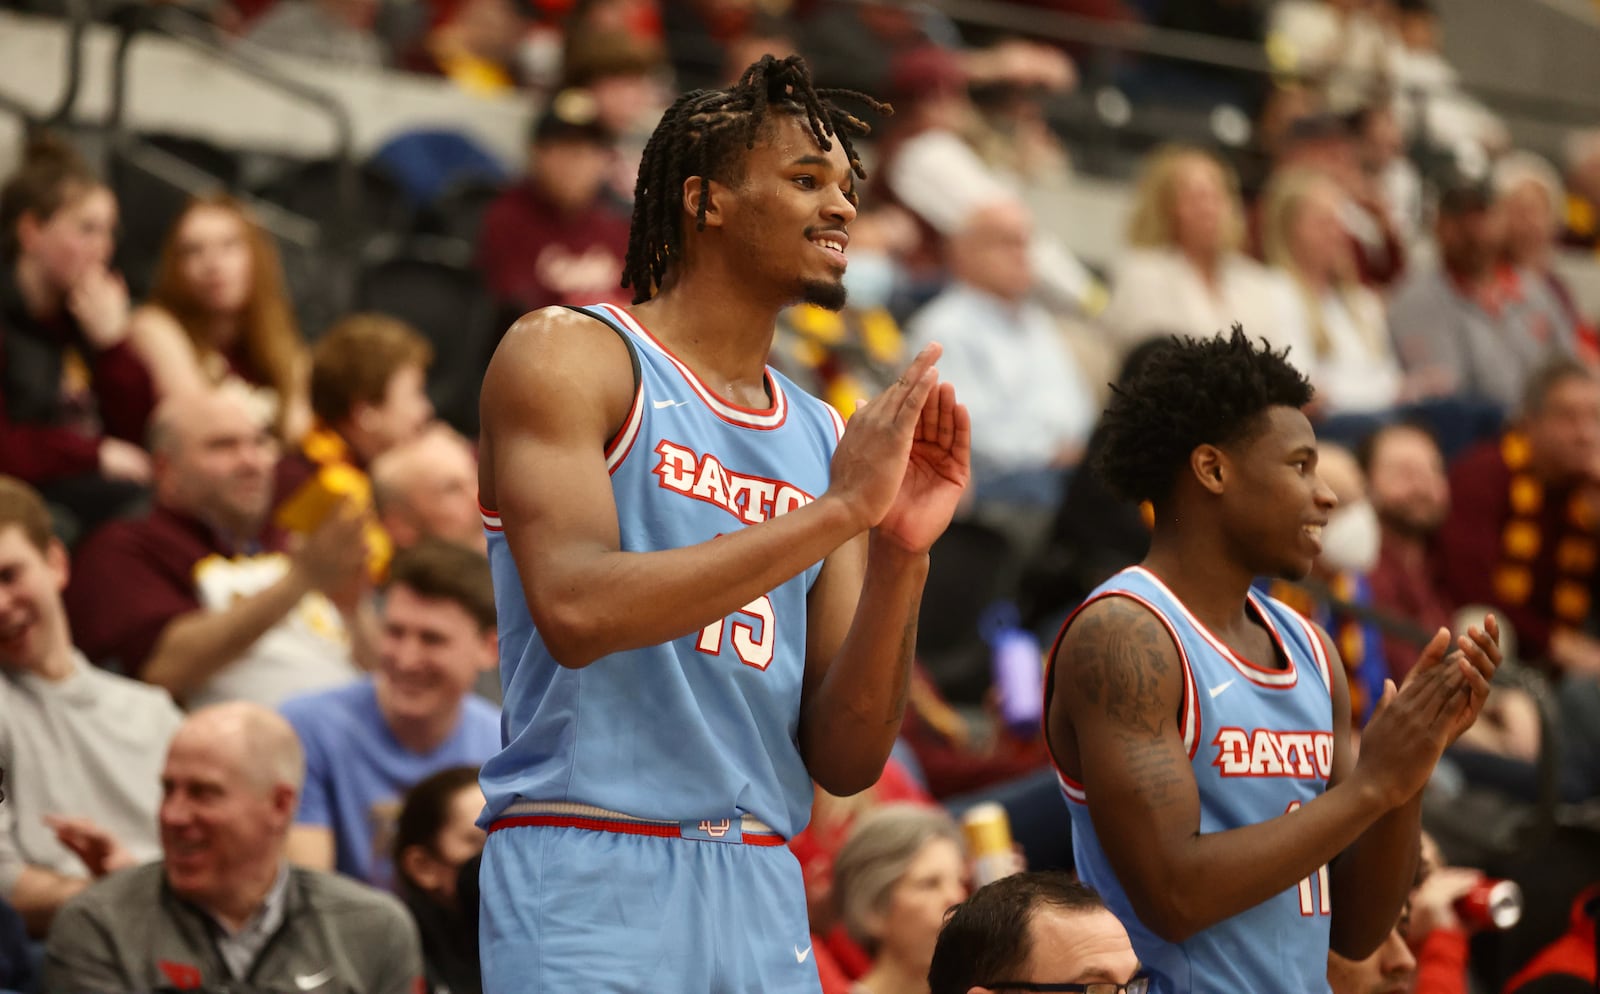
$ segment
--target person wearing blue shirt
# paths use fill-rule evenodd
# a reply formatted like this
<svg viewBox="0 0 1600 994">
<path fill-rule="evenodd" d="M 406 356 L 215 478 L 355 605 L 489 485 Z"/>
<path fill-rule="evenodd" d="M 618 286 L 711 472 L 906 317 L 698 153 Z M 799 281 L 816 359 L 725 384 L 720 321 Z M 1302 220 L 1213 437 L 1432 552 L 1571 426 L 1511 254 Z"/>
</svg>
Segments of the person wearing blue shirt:
<svg viewBox="0 0 1600 994">
<path fill-rule="evenodd" d="M 306 781 L 289 841 L 289 857 L 299 865 L 339 872 L 387 889 L 393 881 L 390 853 L 394 823 L 405 792 L 427 776 L 449 767 L 481 764 L 500 748 L 499 710 L 471 692 L 479 674 L 497 664 L 497 644 L 493 591 L 487 561 L 480 553 L 431 538 L 395 556 L 384 601 L 378 669 L 370 676 L 334 689 L 293 698 L 280 708 L 300 738 L 306 753 Z"/>
</svg>

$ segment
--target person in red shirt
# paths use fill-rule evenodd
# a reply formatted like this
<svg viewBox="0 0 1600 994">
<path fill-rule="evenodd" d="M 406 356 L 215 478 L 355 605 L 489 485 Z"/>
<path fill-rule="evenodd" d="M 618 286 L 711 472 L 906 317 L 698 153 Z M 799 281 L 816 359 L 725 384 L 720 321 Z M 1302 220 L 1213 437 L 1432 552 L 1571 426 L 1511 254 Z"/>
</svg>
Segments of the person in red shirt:
<svg viewBox="0 0 1600 994">
<path fill-rule="evenodd" d="M 602 125 L 599 102 L 585 89 L 567 89 L 554 96 L 533 130 L 527 179 L 503 192 L 486 210 L 479 241 L 477 262 L 494 297 L 504 305 L 527 311 L 558 304 L 629 303 L 619 285 L 630 227 L 627 215 L 605 199 L 604 191 L 616 153 L 614 136 Z"/>
<path fill-rule="evenodd" d="M 71 511 L 84 532 L 136 501 L 150 477 L 150 459 L 138 445 L 155 401 L 149 375 L 128 341 L 129 294 L 123 279 L 109 269 L 118 210 L 114 195 L 70 147 L 48 137 L 31 143 L 20 166 L 0 190 L 0 471 L 35 485 L 50 502 Z"/>
</svg>

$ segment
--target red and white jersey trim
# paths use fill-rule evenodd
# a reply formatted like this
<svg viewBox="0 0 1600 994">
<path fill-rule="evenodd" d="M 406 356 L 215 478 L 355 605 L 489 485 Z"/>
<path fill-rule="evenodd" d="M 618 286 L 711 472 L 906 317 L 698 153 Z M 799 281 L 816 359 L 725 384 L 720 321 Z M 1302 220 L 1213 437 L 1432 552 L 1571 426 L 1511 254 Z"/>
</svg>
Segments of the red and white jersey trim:
<svg viewBox="0 0 1600 994">
<path fill-rule="evenodd" d="M 485 529 L 491 532 L 499 532 L 503 531 L 503 524 L 500 517 L 497 512 L 487 509 L 479 501 L 478 505 L 482 522 Z"/>
<path fill-rule="evenodd" d="M 608 474 L 614 474 L 624 461 L 638 438 L 643 421 L 644 401 L 643 377 L 637 389 L 630 409 L 622 427 L 605 449 L 606 463 Z"/>
<path fill-rule="evenodd" d="M 836 436 L 836 442 L 842 440 L 842 436 L 845 430 L 845 422 L 839 411 L 831 403 L 823 402 L 823 404 L 834 425 Z"/>
<path fill-rule="evenodd" d="M 1331 695 L 1332 690 L 1331 681 L 1331 665 L 1324 642 L 1317 630 L 1309 621 L 1297 614 L 1296 619 L 1304 630 L 1305 634 L 1311 645 L 1314 659 L 1325 686 Z"/>
<path fill-rule="evenodd" d="M 722 420 L 733 425 L 761 430 L 771 430 L 780 427 L 786 421 L 788 401 L 779 383 L 769 370 L 763 374 L 773 403 L 766 411 L 760 411 L 742 407 L 724 401 L 706 386 L 693 371 L 622 308 L 611 304 L 600 304 L 606 313 L 636 333 L 644 343 L 665 358 L 679 371 L 686 383 L 705 405 Z"/>
<path fill-rule="evenodd" d="M 1243 659 L 1210 631 L 1155 574 L 1141 566 L 1134 566 L 1129 569 L 1140 573 L 1167 593 L 1175 608 L 1206 641 L 1245 678 L 1256 685 L 1276 689 L 1288 689 L 1297 685 L 1298 673 L 1293 654 L 1288 651 L 1270 616 L 1252 591 L 1247 596 L 1268 629 L 1287 662 L 1286 669 L 1266 668 Z"/>
</svg>

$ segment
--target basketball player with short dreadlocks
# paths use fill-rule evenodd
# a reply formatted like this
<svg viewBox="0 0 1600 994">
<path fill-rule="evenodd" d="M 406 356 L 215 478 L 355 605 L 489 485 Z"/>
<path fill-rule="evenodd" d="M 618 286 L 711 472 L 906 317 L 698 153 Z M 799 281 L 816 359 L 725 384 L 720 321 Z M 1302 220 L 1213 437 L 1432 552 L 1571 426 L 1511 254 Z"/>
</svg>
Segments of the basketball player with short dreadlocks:
<svg viewBox="0 0 1600 994">
<path fill-rule="evenodd" d="M 484 988 L 489 991 L 816 992 L 801 873 L 784 843 L 808 822 L 814 781 L 833 794 L 856 794 L 878 779 L 900 724 L 929 549 L 948 524 L 969 477 L 970 424 L 950 385 L 938 383 L 933 345 L 883 394 L 858 409 L 850 421 L 765 366 L 779 310 L 802 300 L 838 309 L 860 164 L 851 145 L 868 127 L 834 101 L 848 99 L 886 110 L 858 94 L 814 90 L 803 61 L 762 58 L 730 89 L 686 93 L 663 116 L 641 162 L 624 283 L 635 290 L 634 305 L 541 310 L 519 320 L 501 344 L 483 382 L 480 488 L 499 613 L 505 748 L 482 768 L 489 836 L 481 873 Z"/>
</svg>

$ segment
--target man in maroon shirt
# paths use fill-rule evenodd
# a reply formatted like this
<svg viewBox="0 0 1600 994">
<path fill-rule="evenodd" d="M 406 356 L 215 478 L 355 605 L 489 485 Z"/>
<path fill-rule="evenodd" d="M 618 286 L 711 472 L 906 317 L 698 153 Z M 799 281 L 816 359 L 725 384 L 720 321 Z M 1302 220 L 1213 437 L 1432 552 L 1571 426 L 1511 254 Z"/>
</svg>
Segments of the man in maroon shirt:
<svg viewBox="0 0 1600 994">
<path fill-rule="evenodd" d="M 1543 663 L 1560 672 L 1600 674 L 1600 642 L 1588 630 L 1600 558 L 1600 379 L 1577 359 L 1560 358 L 1535 371 L 1527 382 L 1521 420 L 1512 430 L 1465 453 L 1452 467 L 1449 484 L 1454 507 L 1434 542 L 1435 572 L 1443 591 L 1458 605 L 1489 604 L 1512 623 L 1524 662 Z"/>
<path fill-rule="evenodd" d="M 1378 562 L 1368 576 L 1374 607 L 1412 623 L 1423 636 L 1451 623 L 1451 606 L 1432 575 L 1427 545 L 1449 514 L 1450 491 L 1442 455 L 1432 436 L 1423 427 L 1399 422 L 1379 429 L 1361 445 L 1358 457 L 1367 476 L 1370 499 L 1379 517 L 1381 533 Z M 1417 659 L 1418 642 L 1390 631 L 1384 635 L 1384 651 L 1391 677 L 1399 683 Z"/>
<path fill-rule="evenodd" d="M 477 258 L 491 292 L 502 304 L 527 311 L 558 304 L 629 303 L 619 286 L 629 227 L 627 215 L 604 199 L 603 190 L 615 154 L 614 139 L 599 120 L 599 108 L 591 93 L 571 88 L 557 94 L 533 129 L 527 179 L 505 191 L 485 212 Z"/>
<path fill-rule="evenodd" d="M 364 588 L 363 516 L 336 511 L 289 556 L 268 524 L 274 450 L 266 428 L 255 419 L 242 399 L 222 392 L 184 394 L 162 403 L 153 428 L 156 506 L 145 519 L 113 521 L 90 538 L 77 552 L 65 603 L 82 651 L 93 661 L 160 685 L 190 706 L 241 697 L 272 705 L 284 696 L 355 678 L 350 641 L 359 631 L 360 605 L 343 594 Z"/>
</svg>

